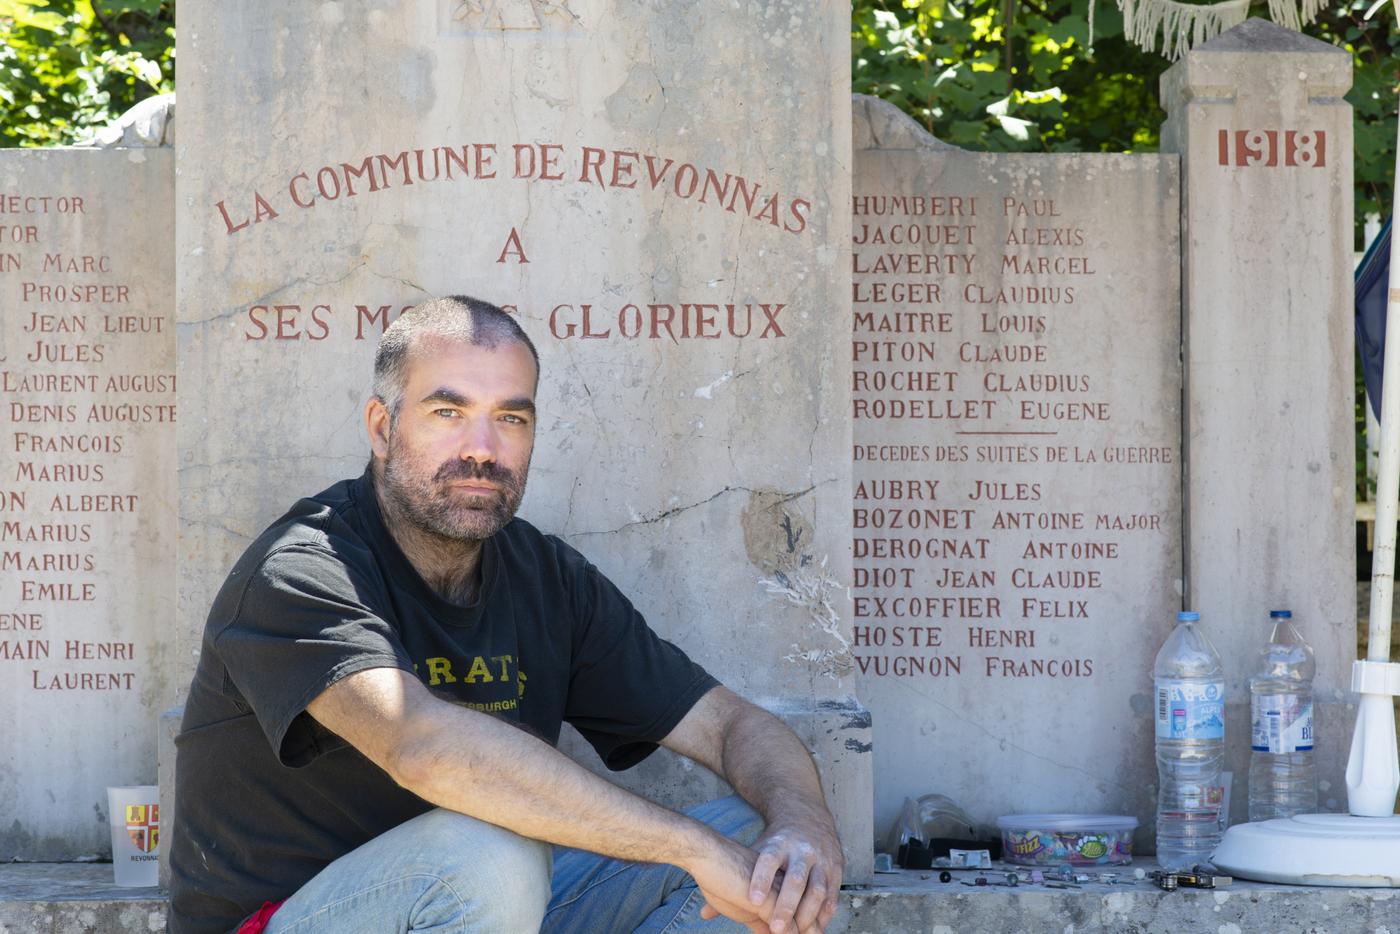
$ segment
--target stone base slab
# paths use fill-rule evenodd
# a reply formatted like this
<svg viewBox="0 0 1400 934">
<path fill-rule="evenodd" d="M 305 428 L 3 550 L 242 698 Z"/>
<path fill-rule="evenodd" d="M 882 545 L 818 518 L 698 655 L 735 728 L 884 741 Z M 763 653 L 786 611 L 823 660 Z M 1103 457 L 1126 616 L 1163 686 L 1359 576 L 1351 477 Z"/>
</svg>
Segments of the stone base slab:
<svg viewBox="0 0 1400 934">
<path fill-rule="evenodd" d="M 0 934 L 157 934 L 166 930 L 167 900 L 163 891 L 156 888 L 122 888 L 113 884 L 113 866 L 109 863 L 0 863 Z"/>
<path fill-rule="evenodd" d="M 1394 925 L 1400 906 L 1400 889 L 1304 888 L 1237 881 L 1223 890 L 1162 892 L 1146 881 L 1130 885 L 1085 885 L 1081 890 L 1049 890 L 1035 885 L 1016 888 L 975 888 L 938 882 L 936 875 L 921 871 L 878 875 L 874 885 L 844 891 L 841 907 L 827 934 L 906 934 L 910 932 L 1072 931 L 1081 934 L 1133 931 L 1142 934 L 1178 934 L 1183 931 L 1378 931 Z M 0 864 L 0 934 L 159 934 L 167 929 L 164 893 L 157 889 L 120 889 L 111 884 L 111 864 Z"/>
</svg>

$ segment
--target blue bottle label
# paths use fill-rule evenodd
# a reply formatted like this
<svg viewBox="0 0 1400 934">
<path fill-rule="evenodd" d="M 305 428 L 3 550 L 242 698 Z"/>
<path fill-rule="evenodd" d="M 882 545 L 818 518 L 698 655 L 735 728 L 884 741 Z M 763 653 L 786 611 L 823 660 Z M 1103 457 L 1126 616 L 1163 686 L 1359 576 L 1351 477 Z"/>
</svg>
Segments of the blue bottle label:
<svg viewBox="0 0 1400 934">
<path fill-rule="evenodd" d="M 1252 751 L 1286 754 L 1313 750 L 1313 704 L 1296 693 L 1275 695 L 1253 695 L 1252 700 Z"/>
<path fill-rule="evenodd" d="M 1224 682 L 1205 682 L 1170 679 L 1157 679 L 1156 684 L 1156 737 L 1163 739 L 1224 739 Z"/>
</svg>

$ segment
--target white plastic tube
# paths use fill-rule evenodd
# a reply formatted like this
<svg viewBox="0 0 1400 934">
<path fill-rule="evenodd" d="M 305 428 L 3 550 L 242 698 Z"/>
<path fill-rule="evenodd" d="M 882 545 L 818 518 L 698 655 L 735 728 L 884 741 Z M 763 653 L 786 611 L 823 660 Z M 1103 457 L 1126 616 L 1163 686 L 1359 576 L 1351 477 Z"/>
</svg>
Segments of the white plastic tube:
<svg viewBox="0 0 1400 934">
<path fill-rule="evenodd" d="M 1373 552 L 1367 662 L 1389 662 L 1397 526 L 1397 507 L 1400 503 L 1400 284 L 1400 234 L 1392 220 L 1389 281 L 1380 427 L 1380 460 L 1376 499 L 1377 509 Z M 1346 774 L 1349 812 L 1356 816 L 1387 817 L 1393 814 L 1396 795 L 1400 788 L 1400 762 L 1397 757 L 1393 696 L 1369 691 L 1361 695 Z M 1396 178 L 1400 182 L 1400 149 L 1397 153 Z"/>
</svg>

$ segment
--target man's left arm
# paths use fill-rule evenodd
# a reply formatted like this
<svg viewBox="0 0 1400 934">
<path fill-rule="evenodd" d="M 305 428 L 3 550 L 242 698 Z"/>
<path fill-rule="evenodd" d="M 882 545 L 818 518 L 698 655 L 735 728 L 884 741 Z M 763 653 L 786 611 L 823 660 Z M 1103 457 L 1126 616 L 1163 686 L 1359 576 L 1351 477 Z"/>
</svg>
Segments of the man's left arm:
<svg viewBox="0 0 1400 934">
<path fill-rule="evenodd" d="M 822 931 L 836 910 L 844 861 L 833 818 L 825 803 L 817 770 L 807 749 L 793 732 L 777 718 L 722 687 L 715 687 L 703 696 L 660 744 L 702 764 L 723 777 L 766 819 L 765 835 L 753 846 L 759 854 L 752 877 L 750 896 L 755 905 L 762 902 L 782 873 L 778 902 L 769 925 L 772 933 Z"/>
</svg>

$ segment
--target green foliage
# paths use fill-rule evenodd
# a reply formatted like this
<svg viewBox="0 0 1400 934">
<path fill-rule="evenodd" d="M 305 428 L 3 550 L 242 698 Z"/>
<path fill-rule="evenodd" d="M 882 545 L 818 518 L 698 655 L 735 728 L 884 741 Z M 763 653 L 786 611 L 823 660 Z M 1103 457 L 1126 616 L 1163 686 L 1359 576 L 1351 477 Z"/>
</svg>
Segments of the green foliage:
<svg viewBox="0 0 1400 934">
<path fill-rule="evenodd" d="M 67 145 L 81 141 L 143 98 L 174 90 L 174 3 L 157 0 L 0 0 L 0 147 Z"/>
<path fill-rule="evenodd" d="M 1163 114 L 1157 101 L 1157 79 L 1169 63 L 1124 41 L 1122 20 L 1112 0 L 1097 5 L 1094 47 L 1089 49 L 1088 0 L 853 0 L 853 89 L 894 102 L 942 140 L 979 151 L 1155 151 Z"/>
<path fill-rule="evenodd" d="M 942 140 L 978 151 L 1070 151 L 1145 152 L 1157 150 L 1160 124 L 1166 118 L 1158 103 L 1159 78 L 1171 64 L 1158 54 L 1143 52 L 1124 39 L 1122 19 L 1113 0 L 1098 0 L 1092 48 L 1089 40 L 1087 0 L 854 0 L 852 33 L 854 90 L 892 101 Z M 1355 111 L 1355 175 L 1357 236 L 1366 214 L 1388 211 L 1394 172 L 1400 43 L 1393 8 L 1385 6 L 1371 23 L 1362 18 L 1372 0 L 1348 0 L 1326 11 L 1306 32 L 1352 53 L 1355 85 L 1347 97 Z M 1268 16 L 1262 1 L 1252 13 Z"/>
<path fill-rule="evenodd" d="M 1387 3 L 1369 23 L 1363 19 L 1371 0 L 1354 0 L 1327 10 L 1320 19 L 1306 30 L 1310 34 L 1348 50 L 1353 55 L 1353 86 L 1346 98 L 1354 110 L 1354 148 L 1355 207 L 1358 229 L 1366 214 L 1386 215 L 1391 209 L 1394 176 L 1397 110 L 1400 106 L 1397 83 L 1400 79 L 1400 35 L 1394 7 Z M 1364 246 L 1358 237 L 1357 248 Z"/>
</svg>

